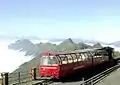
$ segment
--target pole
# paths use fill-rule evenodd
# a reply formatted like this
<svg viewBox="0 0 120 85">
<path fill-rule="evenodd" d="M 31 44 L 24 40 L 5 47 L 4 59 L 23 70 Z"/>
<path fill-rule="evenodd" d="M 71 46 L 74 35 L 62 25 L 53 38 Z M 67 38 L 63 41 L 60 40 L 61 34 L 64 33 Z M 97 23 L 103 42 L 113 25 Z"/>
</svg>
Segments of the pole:
<svg viewBox="0 0 120 85">
<path fill-rule="evenodd" d="M 36 68 L 32 68 L 31 71 L 31 76 L 32 80 L 36 80 Z"/>
<path fill-rule="evenodd" d="M 21 81 L 20 80 L 20 72 L 18 72 L 18 79 L 19 85 Z"/>
<path fill-rule="evenodd" d="M 34 68 L 34 80 L 36 80 L 36 68 Z"/>
<path fill-rule="evenodd" d="M 86 85 L 85 84 L 84 78 L 82 78 L 82 83 L 83 81 L 82 85 Z"/>
<path fill-rule="evenodd" d="M 5 85 L 9 85 L 8 80 L 8 73 L 6 73 L 4 74 L 5 78 Z"/>
</svg>

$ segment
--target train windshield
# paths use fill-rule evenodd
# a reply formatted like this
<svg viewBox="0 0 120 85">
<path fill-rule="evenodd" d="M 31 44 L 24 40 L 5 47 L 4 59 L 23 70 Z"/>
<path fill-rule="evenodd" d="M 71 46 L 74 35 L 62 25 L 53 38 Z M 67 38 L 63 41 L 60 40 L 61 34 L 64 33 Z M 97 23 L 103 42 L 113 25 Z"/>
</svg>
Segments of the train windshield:
<svg viewBox="0 0 120 85">
<path fill-rule="evenodd" d="M 41 65 L 57 65 L 58 64 L 57 61 L 56 57 L 52 56 L 43 56 L 41 59 L 41 63 L 40 61 Z"/>
</svg>

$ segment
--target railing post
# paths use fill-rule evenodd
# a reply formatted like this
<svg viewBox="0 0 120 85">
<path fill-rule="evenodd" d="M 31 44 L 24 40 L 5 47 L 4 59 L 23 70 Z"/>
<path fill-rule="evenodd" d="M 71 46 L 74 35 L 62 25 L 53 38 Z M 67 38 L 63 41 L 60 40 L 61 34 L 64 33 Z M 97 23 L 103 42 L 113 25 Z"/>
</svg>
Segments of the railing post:
<svg viewBox="0 0 120 85">
<path fill-rule="evenodd" d="M 36 81 L 36 68 L 34 68 L 34 78 Z"/>
<path fill-rule="evenodd" d="M 2 72 L 1 74 L 2 80 L 1 85 L 4 85 L 4 76 Z"/>
<path fill-rule="evenodd" d="M 9 85 L 8 78 L 8 73 L 2 73 L 2 79 L 3 77 L 2 85 Z"/>
<path fill-rule="evenodd" d="M 36 68 L 32 68 L 31 71 L 31 76 L 32 80 L 36 80 Z"/>
<path fill-rule="evenodd" d="M 18 72 L 18 79 L 19 85 L 21 81 L 20 80 L 20 72 Z"/>
<path fill-rule="evenodd" d="M 82 80 L 82 85 L 85 85 L 85 82 L 83 77 Z"/>
</svg>

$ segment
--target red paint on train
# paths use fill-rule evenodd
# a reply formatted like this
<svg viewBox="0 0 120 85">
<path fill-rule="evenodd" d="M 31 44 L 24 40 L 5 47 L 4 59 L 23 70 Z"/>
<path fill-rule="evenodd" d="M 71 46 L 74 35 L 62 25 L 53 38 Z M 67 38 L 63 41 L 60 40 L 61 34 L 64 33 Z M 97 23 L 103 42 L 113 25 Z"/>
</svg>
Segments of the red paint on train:
<svg viewBox="0 0 120 85">
<path fill-rule="evenodd" d="M 85 52 L 90 51 L 88 50 L 84 52 L 67 53 L 61 54 L 59 53 L 55 54 L 47 53 L 43 54 L 42 58 L 41 59 L 41 63 L 39 67 L 40 69 L 40 76 L 43 77 L 47 76 L 51 77 L 51 76 L 56 78 L 58 79 L 62 77 L 66 77 L 68 75 L 73 73 L 77 70 L 82 70 L 83 68 L 87 68 L 93 65 L 91 64 L 95 64 L 94 65 L 100 64 L 109 60 L 109 57 L 107 51 L 104 51 L 107 53 L 103 55 L 102 53 L 102 55 L 98 54 L 100 55 L 97 54 L 95 58 L 95 54 L 93 55 L 88 55 L 86 56 Z M 92 52 L 94 52 L 93 50 Z M 65 60 L 66 59 L 68 60 Z"/>
</svg>

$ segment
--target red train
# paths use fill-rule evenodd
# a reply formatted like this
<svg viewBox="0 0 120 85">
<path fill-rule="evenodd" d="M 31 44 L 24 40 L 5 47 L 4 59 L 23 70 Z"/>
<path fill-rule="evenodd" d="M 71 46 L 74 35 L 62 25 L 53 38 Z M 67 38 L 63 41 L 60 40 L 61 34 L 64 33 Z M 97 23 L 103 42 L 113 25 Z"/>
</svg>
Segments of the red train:
<svg viewBox="0 0 120 85">
<path fill-rule="evenodd" d="M 92 66 L 93 64 L 96 65 L 101 64 L 105 62 L 107 62 L 112 59 L 113 52 L 113 48 L 109 47 L 103 47 L 105 48 L 95 49 L 90 49 L 80 50 L 82 51 L 77 50 L 73 52 L 65 53 L 47 53 L 43 54 L 42 59 L 41 57 L 41 62 L 39 66 L 40 72 L 40 76 L 43 77 L 53 77 L 58 79 L 63 77 L 67 77 L 66 76 L 73 73 L 77 70 L 82 70 L 83 68 L 87 68 Z"/>
</svg>

